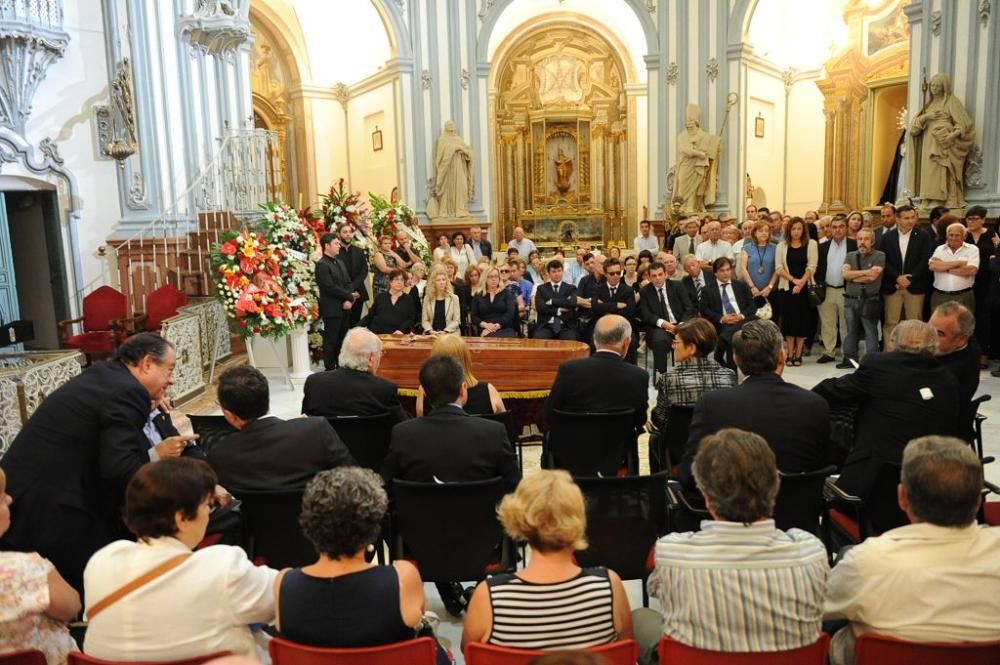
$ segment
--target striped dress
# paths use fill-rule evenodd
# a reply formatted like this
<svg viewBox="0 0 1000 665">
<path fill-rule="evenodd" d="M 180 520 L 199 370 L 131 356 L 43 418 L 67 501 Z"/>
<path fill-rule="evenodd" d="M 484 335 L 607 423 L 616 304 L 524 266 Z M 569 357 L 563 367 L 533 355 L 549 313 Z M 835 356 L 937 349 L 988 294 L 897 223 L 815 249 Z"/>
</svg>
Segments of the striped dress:
<svg viewBox="0 0 1000 665">
<path fill-rule="evenodd" d="M 602 567 L 584 568 L 579 575 L 567 581 L 549 584 L 538 584 L 525 581 L 512 574 L 493 576 L 487 580 L 494 621 L 487 643 L 510 648 L 555 650 L 560 649 L 582 649 L 613 642 L 617 636 L 613 619 L 613 593 L 607 570 Z"/>
</svg>

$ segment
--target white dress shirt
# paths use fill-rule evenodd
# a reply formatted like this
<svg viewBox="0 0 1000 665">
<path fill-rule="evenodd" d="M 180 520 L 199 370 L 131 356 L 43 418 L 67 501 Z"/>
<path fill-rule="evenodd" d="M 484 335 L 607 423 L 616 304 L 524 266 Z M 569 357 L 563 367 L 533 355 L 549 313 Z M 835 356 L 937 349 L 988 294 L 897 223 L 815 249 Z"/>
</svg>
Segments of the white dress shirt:
<svg viewBox="0 0 1000 665">
<path fill-rule="evenodd" d="M 663 286 L 656 290 L 658 293 L 657 298 L 659 298 L 661 293 L 664 301 L 668 319 L 657 319 L 657 327 L 662 328 L 664 323 L 677 323 L 677 319 L 671 308 L 667 292 L 666 281 Z"/>
<path fill-rule="evenodd" d="M 637 254 L 643 250 L 648 250 L 655 256 L 659 249 L 659 242 L 657 237 L 651 230 L 650 234 L 645 237 L 640 234 L 635 237 L 634 242 L 634 249 Z"/>
<path fill-rule="evenodd" d="M 947 262 L 965 260 L 968 265 L 980 266 L 980 254 L 978 249 L 974 244 L 964 243 L 954 252 L 947 243 L 938 246 L 933 253 L 931 259 L 937 259 Z M 939 291 L 950 292 L 962 291 L 972 288 L 975 281 L 975 275 L 969 276 L 960 276 L 945 272 L 933 272 L 934 278 L 934 288 Z"/>
<path fill-rule="evenodd" d="M 122 540 L 111 543 L 94 554 L 84 570 L 85 597 L 89 608 L 124 585 L 180 554 L 191 554 L 181 565 L 123 597 L 90 620 L 84 646 L 86 654 L 113 661 L 158 661 L 190 658 L 225 651 L 255 659 L 260 657 L 249 624 L 270 622 L 275 618 L 273 584 L 278 571 L 264 566 L 254 566 L 240 547 L 215 545 L 192 553 L 183 543 L 171 536 L 140 543 Z"/>
<path fill-rule="evenodd" d="M 714 243 L 709 239 L 697 245 L 696 256 L 702 262 L 706 261 L 713 262 L 719 258 L 726 257 L 732 259 L 733 251 L 732 245 L 728 241 L 720 240 Z"/>
<path fill-rule="evenodd" d="M 911 228 L 911 231 L 905 234 L 899 231 L 898 235 L 901 260 L 901 267 L 905 265 L 907 249 L 913 231 Z"/>
<path fill-rule="evenodd" d="M 981 528 L 976 525 L 954 528 L 918 523 L 890 530 L 878 537 L 869 538 L 849 551 L 832 570 L 829 578 L 824 613 L 826 619 L 849 619 L 851 625 L 837 632 L 831 643 L 830 659 L 831 665 L 846 665 L 854 662 L 854 642 L 857 635 L 870 632 L 910 641 L 934 642 L 991 641 L 1000 636 L 1000 528 Z"/>
<path fill-rule="evenodd" d="M 722 311 L 723 315 L 729 314 L 725 308 L 725 300 L 727 295 L 734 312 L 732 313 L 741 314 L 741 311 L 730 282 L 724 283 L 718 282 L 720 297 L 720 301 L 722 304 Z"/>
</svg>

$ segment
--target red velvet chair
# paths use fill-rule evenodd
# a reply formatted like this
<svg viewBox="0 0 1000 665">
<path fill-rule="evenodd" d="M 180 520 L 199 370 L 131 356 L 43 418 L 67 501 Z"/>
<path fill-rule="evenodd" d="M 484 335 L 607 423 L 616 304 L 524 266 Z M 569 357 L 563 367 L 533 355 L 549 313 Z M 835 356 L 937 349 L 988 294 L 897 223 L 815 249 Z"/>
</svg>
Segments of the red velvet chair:
<svg viewBox="0 0 1000 665">
<path fill-rule="evenodd" d="M 70 652 L 68 659 L 68 665 L 202 665 L 207 662 L 221 657 L 230 655 L 231 652 L 225 651 L 198 657 L 168 661 L 114 661 L 106 660 L 87 655 L 81 652 Z"/>
<path fill-rule="evenodd" d="M 47 661 L 43 652 L 37 649 L 24 649 L 0 654 L 0 665 L 47 665 Z"/>
<path fill-rule="evenodd" d="M 515 649 L 478 643 L 469 643 L 465 649 L 465 659 L 467 665 L 526 665 L 534 659 L 549 652 L 538 650 Z M 608 665 L 635 665 L 639 655 L 637 643 L 630 639 L 586 649 L 590 653 L 601 656 Z"/>
<path fill-rule="evenodd" d="M 83 317 L 58 322 L 62 333 L 62 344 L 64 348 L 76 349 L 86 354 L 91 361 L 108 357 L 115 351 L 122 338 L 124 321 L 128 314 L 128 304 L 126 295 L 107 285 L 100 287 L 83 298 Z M 82 323 L 82 333 L 72 335 L 72 326 L 77 323 Z"/>
<path fill-rule="evenodd" d="M 273 665 L 434 665 L 437 646 L 432 638 L 426 637 L 377 647 L 336 649 L 312 647 L 298 644 L 279 638 L 273 638 L 269 644 L 269 651 Z"/>
<path fill-rule="evenodd" d="M 1000 641 L 981 643 L 928 643 L 908 642 L 885 636 L 865 634 L 857 638 L 855 645 L 855 657 L 856 665 L 997 665 L 1000 661 Z"/>
<path fill-rule="evenodd" d="M 663 637 L 659 644 L 659 665 L 826 665 L 830 639 L 828 634 L 821 633 L 817 642 L 804 647 L 783 651 L 759 652 L 721 652 L 697 649 L 682 644 L 668 637 Z"/>
<path fill-rule="evenodd" d="M 146 299 L 146 311 L 142 313 L 136 313 L 136 322 L 140 330 L 152 332 L 159 331 L 164 320 L 176 315 L 179 309 L 187 304 L 187 295 L 172 285 L 167 284 L 151 292 Z"/>
</svg>

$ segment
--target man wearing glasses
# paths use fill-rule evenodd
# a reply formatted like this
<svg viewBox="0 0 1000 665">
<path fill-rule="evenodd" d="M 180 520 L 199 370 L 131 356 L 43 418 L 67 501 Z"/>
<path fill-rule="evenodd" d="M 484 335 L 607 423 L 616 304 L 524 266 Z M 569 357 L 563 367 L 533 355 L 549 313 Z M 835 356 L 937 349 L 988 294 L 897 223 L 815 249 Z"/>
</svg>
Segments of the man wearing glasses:
<svg viewBox="0 0 1000 665">
<path fill-rule="evenodd" d="M 616 258 L 608 258 L 603 265 L 605 280 L 594 287 L 591 303 L 592 316 L 596 322 L 606 315 L 615 314 L 622 316 L 630 323 L 632 329 L 631 340 L 624 359 L 631 363 L 635 363 L 637 359 L 638 335 L 636 328 L 636 300 L 633 290 L 622 282 L 623 268 L 620 260 Z"/>
</svg>

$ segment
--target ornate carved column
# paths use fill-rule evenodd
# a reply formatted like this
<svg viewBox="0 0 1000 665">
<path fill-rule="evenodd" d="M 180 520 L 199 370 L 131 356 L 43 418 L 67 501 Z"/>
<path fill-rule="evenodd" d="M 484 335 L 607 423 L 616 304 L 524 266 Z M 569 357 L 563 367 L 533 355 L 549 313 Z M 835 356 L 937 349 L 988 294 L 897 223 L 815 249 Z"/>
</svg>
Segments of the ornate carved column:
<svg viewBox="0 0 1000 665">
<path fill-rule="evenodd" d="M 861 179 L 862 152 L 860 144 L 862 119 L 868 90 L 862 75 L 864 70 L 863 63 L 855 61 L 855 54 L 850 52 L 838 62 L 835 69 L 828 68 L 827 77 L 816 84 L 824 95 L 824 112 L 827 120 L 826 151 L 824 174 L 824 209 L 832 213 L 845 212 L 860 206 L 859 191 Z"/>
</svg>

